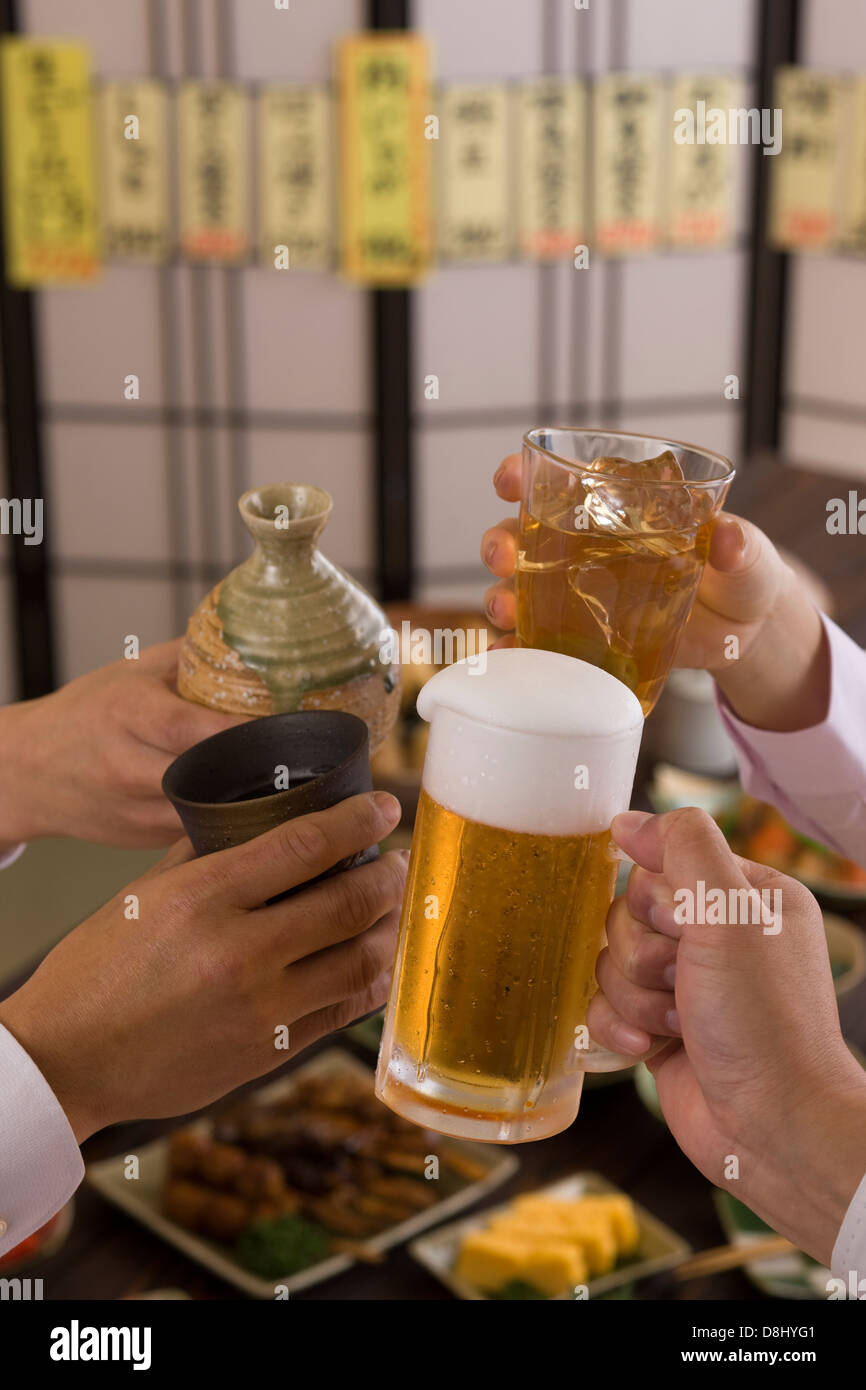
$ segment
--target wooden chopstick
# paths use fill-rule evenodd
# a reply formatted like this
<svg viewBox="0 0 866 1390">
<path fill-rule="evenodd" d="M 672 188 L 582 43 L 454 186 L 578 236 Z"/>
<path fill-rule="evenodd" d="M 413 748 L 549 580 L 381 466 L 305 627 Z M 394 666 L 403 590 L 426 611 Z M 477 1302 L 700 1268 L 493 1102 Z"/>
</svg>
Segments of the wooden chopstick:
<svg viewBox="0 0 866 1390">
<path fill-rule="evenodd" d="M 687 1258 L 672 1271 L 675 1281 L 681 1282 L 714 1274 L 741 1266 L 754 1260 L 767 1258 L 793 1252 L 797 1249 L 790 1241 L 774 1234 L 759 1241 L 735 1245 L 730 1244 L 709 1249 Z"/>
</svg>

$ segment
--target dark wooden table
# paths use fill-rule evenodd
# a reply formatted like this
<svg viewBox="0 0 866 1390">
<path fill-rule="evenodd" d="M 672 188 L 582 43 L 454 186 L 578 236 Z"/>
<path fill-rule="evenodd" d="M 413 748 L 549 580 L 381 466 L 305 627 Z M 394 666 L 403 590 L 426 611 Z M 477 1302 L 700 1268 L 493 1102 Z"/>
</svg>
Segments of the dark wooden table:
<svg viewBox="0 0 866 1390">
<path fill-rule="evenodd" d="M 514 1179 L 488 1199 L 486 1206 L 580 1170 L 597 1170 L 684 1236 L 697 1250 L 721 1243 L 724 1238 L 712 1206 L 712 1188 L 676 1147 L 665 1126 L 650 1115 L 638 1098 L 630 1078 L 617 1085 L 585 1090 L 579 1117 L 572 1129 L 550 1140 L 515 1148 L 521 1167 Z M 77 1194 L 75 1223 L 64 1249 L 40 1266 L 46 1299 L 115 1299 L 157 1287 L 179 1287 L 196 1299 L 232 1300 L 242 1296 L 143 1229 L 84 1185 Z M 853 480 L 787 469 L 770 461 L 745 472 L 735 483 L 728 507 L 760 524 L 776 542 L 811 566 L 831 589 L 837 621 L 866 646 L 866 540 L 860 536 L 829 536 L 825 524 L 827 499 L 847 496 Z M 294 1298 L 321 1300 L 434 1300 L 452 1297 L 401 1249 L 393 1250 L 381 1266 L 359 1266 Z M 686 1299 L 761 1299 L 742 1273 L 735 1271 L 680 1286 L 651 1284 L 638 1296 Z M 85 1160 L 127 1153 L 177 1125 L 178 1121 L 124 1125 L 96 1135 L 84 1147 Z M 846 1037 L 866 1051 L 866 982 L 841 1000 L 840 1012 Z M 846 914 L 866 928 L 866 913 Z M 19 980 L 7 982 L 0 994 L 7 995 Z"/>
</svg>

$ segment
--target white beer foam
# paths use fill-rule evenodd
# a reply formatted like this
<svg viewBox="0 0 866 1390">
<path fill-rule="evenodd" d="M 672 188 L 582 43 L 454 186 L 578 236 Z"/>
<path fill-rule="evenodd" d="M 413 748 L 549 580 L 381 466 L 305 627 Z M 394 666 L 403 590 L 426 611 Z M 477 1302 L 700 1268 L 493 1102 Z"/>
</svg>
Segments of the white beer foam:
<svg viewBox="0 0 866 1390">
<path fill-rule="evenodd" d="M 628 807 L 643 724 L 642 708 L 633 693 L 613 676 L 577 659 L 537 649 L 515 648 L 487 652 L 485 670 L 471 657 L 433 675 L 419 693 L 417 711 L 431 726 L 421 785 L 436 802 L 466 818 L 506 830 L 549 835 L 595 834 L 608 828 L 614 815 Z"/>
</svg>

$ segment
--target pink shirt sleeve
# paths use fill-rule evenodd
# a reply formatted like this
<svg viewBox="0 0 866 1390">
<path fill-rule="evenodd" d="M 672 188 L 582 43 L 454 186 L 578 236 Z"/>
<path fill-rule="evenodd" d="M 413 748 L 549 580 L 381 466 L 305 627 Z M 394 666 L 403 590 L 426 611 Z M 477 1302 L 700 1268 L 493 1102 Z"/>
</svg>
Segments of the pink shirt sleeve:
<svg viewBox="0 0 866 1390">
<path fill-rule="evenodd" d="M 822 615 L 829 645 L 831 693 L 828 717 L 820 724 L 797 732 L 780 733 L 753 728 L 738 719 L 720 693 L 717 698 L 721 716 L 736 749 L 743 786 L 752 795 L 775 806 L 796 829 L 866 867 L 866 653 L 829 619 Z"/>
<path fill-rule="evenodd" d="M 45 1223 L 67 1202 L 84 1177 L 84 1167 L 78 1145 L 62 1107 L 34 1062 L 6 1028 L 0 1026 L 0 1256 L 8 1252 Z"/>
</svg>

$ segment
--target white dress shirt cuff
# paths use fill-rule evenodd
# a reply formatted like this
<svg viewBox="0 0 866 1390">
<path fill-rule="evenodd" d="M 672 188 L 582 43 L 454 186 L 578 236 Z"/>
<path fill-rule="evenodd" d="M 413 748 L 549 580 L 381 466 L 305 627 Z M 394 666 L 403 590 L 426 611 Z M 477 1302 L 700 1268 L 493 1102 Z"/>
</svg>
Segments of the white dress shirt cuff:
<svg viewBox="0 0 866 1390">
<path fill-rule="evenodd" d="M 854 1272 L 857 1281 L 866 1279 L 866 1176 L 865 1174 L 851 1201 L 839 1231 L 831 1257 L 831 1272 L 834 1277 L 848 1281 L 850 1273 Z"/>
<path fill-rule="evenodd" d="M 84 1177 L 84 1166 L 76 1139 L 61 1105 L 34 1062 L 6 1028 L 0 1025 L 0 1255 L 7 1252 L 44 1224 L 68 1201 Z"/>
</svg>

